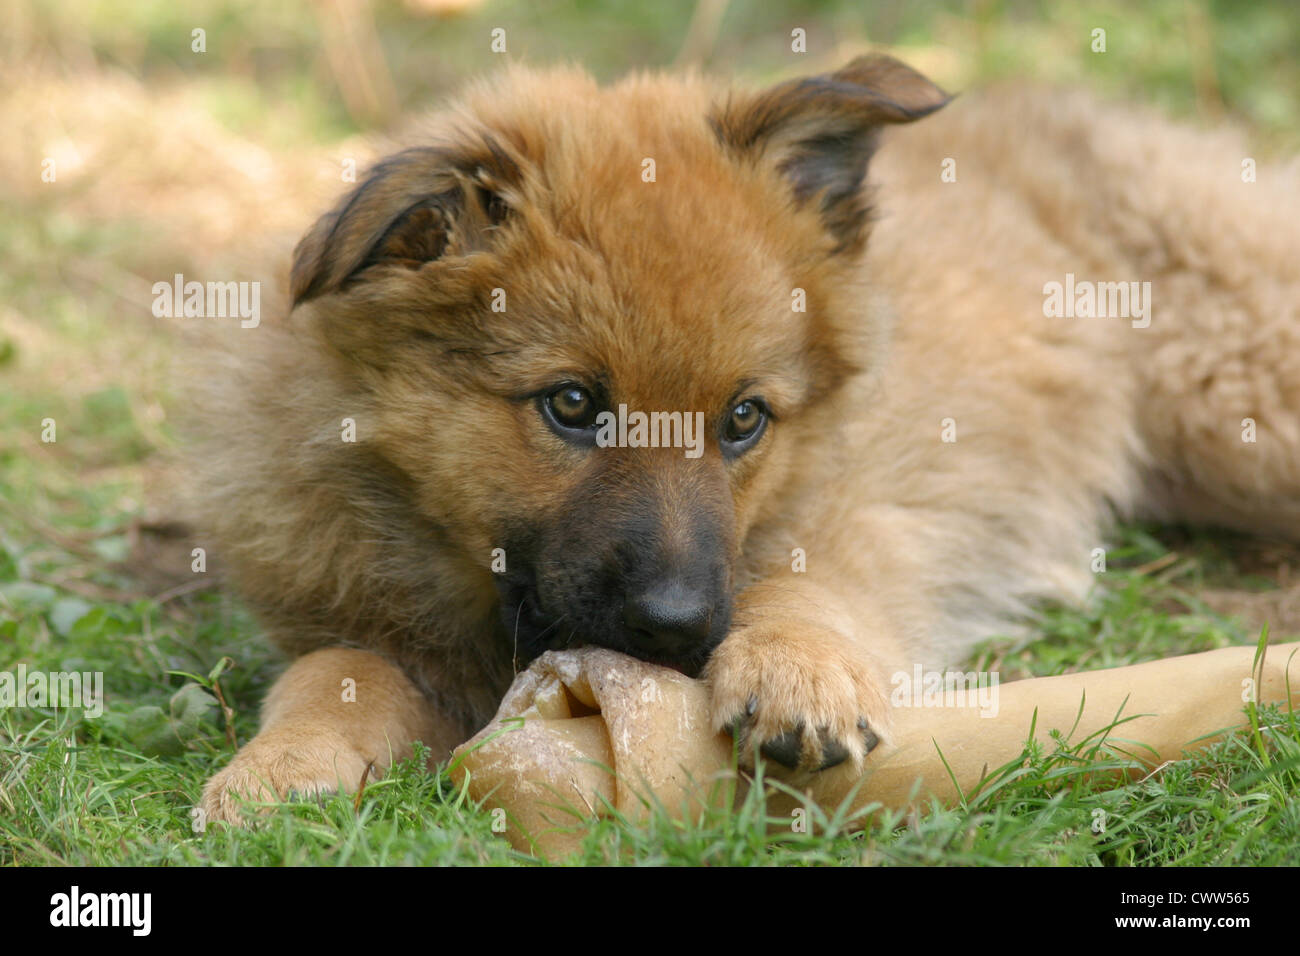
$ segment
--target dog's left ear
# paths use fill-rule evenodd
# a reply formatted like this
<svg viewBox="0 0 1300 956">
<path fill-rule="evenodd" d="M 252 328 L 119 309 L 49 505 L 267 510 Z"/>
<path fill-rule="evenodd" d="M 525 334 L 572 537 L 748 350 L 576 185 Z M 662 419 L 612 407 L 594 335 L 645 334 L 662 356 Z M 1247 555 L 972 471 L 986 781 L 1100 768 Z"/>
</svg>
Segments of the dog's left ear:
<svg viewBox="0 0 1300 956">
<path fill-rule="evenodd" d="M 912 122 L 936 111 L 952 98 L 924 76 L 889 56 L 875 55 L 858 58 L 835 73 L 788 82 L 747 97 L 730 99 L 712 112 L 708 119 L 722 144 L 742 159 L 772 164 L 788 181 L 799 203 L 819 200 L 821 219 L 836 243 L 836 253 L 858 249 L 864 240 L 870 205 L 862 192 L 867 164 L 876 147 L 879 130 L 883 125 Z"/>
<path fill-rule="evenodd" d="M 491 247 L 491 234 L 506 219 L 508 208 L 503 196 L 520 176 L 519 166 L 493 137 L 485 135 L 454 146 L 409 148 L 377 163 L 360 183 L 305 235 L 295 250 L 291 276 L 292 301 L 295 306 L 314 297 L 342 290 L 369 273 L 373 266 L 411 270 L 433 260 L 465 255 Z"/>
</svg>

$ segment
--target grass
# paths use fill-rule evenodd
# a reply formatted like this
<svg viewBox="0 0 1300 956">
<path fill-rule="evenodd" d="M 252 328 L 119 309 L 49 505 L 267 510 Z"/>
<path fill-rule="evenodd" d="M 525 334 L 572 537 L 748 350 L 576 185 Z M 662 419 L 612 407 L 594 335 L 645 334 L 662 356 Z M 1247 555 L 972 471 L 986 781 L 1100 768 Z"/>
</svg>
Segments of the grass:
<svg viewBox="0 0 1300 956">
<path fill-rule="evenodd" d="M 62 545 L 0 540 L 0 640 L 9 658 L 35 670 L 103 671 L 107 688 L 103 716 L 40 708 L 0 710 L 0 864 L 258 864 L 533 864 L 494 835 L 490 813 L 473 807 L 449 780 L 412 759 L 384 780 L 368 784 L 359 805 L 348 796 L 282 806 L 259 831 L 194 830 L 193 810 L 204 779 L 232 755 L 231 736 L 245 742 L 256 729 L 255 711 L 274 663 L 252 622 L 229 597 L 207 592 L 166 600 L 93 598 L 93 587 L 110 592 L 130 585 L 104 566 L 100 554 L 118 552 L 125 527 L 102 519 L 117 490 L 113 485 L 79 491 L 82 523 Z M 1086 741 L 1029 749 L 963 806 L 916 813 L 881 812 L 854 834 L 833 813 L 803 834 L 768 818 L 757 789 L 740 809 L 681 824 L 656 815 L 643 824 L 604 819 L 589 833 L 575 862 L 587 864 L 757 865 L 956 864 L 1184 865 L 1300 863 L 1300 733 L 1295 720 L 1264 708 L 1255 734 L 1244 729 L 1197 755 L 1120 786 L 1097 769 L 1125 769 L 1119 757 L 1085 764 Z M 1203 606 L 1193 588 L 1216 567 L 1216 539 L 1201 541 L 1155 573 L 1146 570 L 1172 552 L 1146 531 L 1130 528 L 1087 609 L 1048 611 L 1039 637 L 1029 643 L 991 642 L 980 651 L 978 667 L 997 666 L 1005 679 L 1084 666 L 1114 666 L 1249 641 L 1251 632 Z M 232 708 L 228 727 L 212 685 Z M 1098 809 L 1104 811 L 1104 833 L 1092 830 Z"/>
<path fill-rule="evenodd" d="M 102 717 L 42 708 L 0 708 L 0 865 L 373 864 L 537 864 L 492 834 L 491 817 L 416 759 L 352 798 L 282 806 L 258 831 L 195 830 L 192 812 L 204 780 L 256 731 L 256 709 L 278 664 L 233 596 L 141 577 L 135 547 L 167 481 L 177 400 L 167 371 L 179 338 L 174 327 L 149 317 L 148 283 L 178 270 L 208 277 L 260 268 L 264 250 L 245 237 L 294 239 L 337 186 L 337 160 L 379 121 L 351 109 L 320 46 L 321 26 L 307 11 L 243 0 L 122 3 L 20 2 L 0 48 L 0 118 L 12 136 L 0 159 L 0 447 L 0 670 L 103 671 L 106 695 Z M 1085 743 L 1030 749 L 963 806 L 874 815 L 855 833 L 834 813 L 802 834 L 769 817 L 757 793 L 738 809 L 682 824 L 653 816 L 643 825 L 607 818 L 590 831 L 575 862 L 597 864 L 739 865 L 972 864 L 1168 865 L 1300 863 L 1300 736 L 1294 719 L 1263 709 L 1254 730 L 1234 734 L 1195 756 L 1121 783 L 1080 765 Z M 979 80 L 1028 75 L 1156 101 L 1175 114 L 1208 120 L 1231 113 L 1272 152 L 1295 149 L 1300 122 L 1300 66 L 1286 45 L 1297 23 L 1288 3 L 1151 2 L 1138 13 L 1119 0 L 1073 5 L 989 1 L 930 5 L 733 1 L 705 65 L 761 77 L 792 74 L 789 27 L 808 27 L 807 71 L 828 68 L 872 44 L 886 44 L 957 90 Z M 970 664 L 1010 680 L 1254 642 L 1294 553 L 1266 555 L 1252 542 L 1169 529 L 1123 528 L 1085 609 L 1047 608 L 1032 641 L 991 640 Z M 573 57 L 603 77 L 676 59 L 694 3 L 622 5 L 582 0 L 527 4 L 501 0 L 453 20 L 413 19 L 401 3 L 378 3 L 374 22 L 399 111 L 425 105 L 467 75 L 491 69 L 485 39 L 491 26 L 507 27 L 512 55 L 540 62 Z M 42 184 L 35 173 L 46 154 L 60 158 L 59 183 Z M 1093 26 L 1108 29 L 1108 54 L 1091 55 L 1086 42 Z M 193 27 L 207 29 L 207 54 L 188 52 Z M 1274 620 L 1278 640 L 1300 631 L 1292 615 L 1289 628 Z M 55 421 L 57 442 L 41 441 L 44 420 Z"/>
</svg>

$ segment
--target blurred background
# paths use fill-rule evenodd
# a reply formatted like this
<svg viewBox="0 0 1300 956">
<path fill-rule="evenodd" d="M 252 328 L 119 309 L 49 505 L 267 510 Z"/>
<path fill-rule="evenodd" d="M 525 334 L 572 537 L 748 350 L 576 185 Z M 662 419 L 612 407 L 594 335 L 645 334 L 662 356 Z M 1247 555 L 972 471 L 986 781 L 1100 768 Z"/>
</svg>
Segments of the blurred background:
<svg viewBox="0 0 1300 956">
<path fill-rule="evenodd" d="M 1263 157 L 1300 148 L 1300 6 L 1292 0 L 1162 0 L 909 2 L 828 0 L 658 0 L 650 3 L 601 0 L 327 0 L 267 3 L 260 0 L 4 0 L 0 65 L 0 586 L 36 581 L 97 601 L 159 592 L 104 573 L 135 552 L 140 526 L 166 521 L 155 505 L 170 480 L 176 388 L 170 372 L 182 321 L 152 316 L 150 285 L 177 272 L 198 280 L 262 279 L 275 285 L 293 242 L 342 188 L 341 165 L 370 159 L 367 136 L 439 101 L 466 78 L 500 69 L 504 61 L 575 61 L 606 80 L 631 69 L 687 66 L 759 83 L 829 69 L 870 48 L 891 51 L 954 91 L 997 80 L 1087 85 L 1109 96 L 1148 101 L 1196 123 L 1242 123 Z M 57 421 L 57 442 L 41 442 L 44 419 Z M 791 53 L 794 29 L 806 31 L 806 54 Z M 1092 52 L 1097 29 L 1105 30 L 1106 53 Z M 495 29 L 504 30 L 505 53 L 492 51 Z M 276 308 L 268 285 L 263 288 L 263 314 Z"/>
</svg>

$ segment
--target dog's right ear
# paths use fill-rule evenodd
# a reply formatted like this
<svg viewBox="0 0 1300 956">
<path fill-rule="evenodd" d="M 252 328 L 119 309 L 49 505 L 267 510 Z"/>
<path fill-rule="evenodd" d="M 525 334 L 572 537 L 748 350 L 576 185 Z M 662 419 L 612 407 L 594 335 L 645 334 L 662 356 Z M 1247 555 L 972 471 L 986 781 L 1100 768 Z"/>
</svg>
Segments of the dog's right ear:
<svg viewBox="0 0 1300 956">
<path fill-rule="evenodd" d="M 485 136 L 477 149 L 427 147 L 407 149 L 376 164 L 361 183 L 307 233 L 295 249 L 291 278 L 292 305 L 342 290 L 373 268 L 415 269 L 430 261 L 489 248 L 490 233 L 508 218 L 510 188 L 518 182 L 520 168 L 492 138 Z"/>
<path fill-rule="evenodd" d="M 862 190 L 868 163 L 876 147 L 879 131 L 885 125 L 911 122 L 933 113 L 952 98 L 920 73 L 889 56 L 862 56 L 835 73 L 787 82 L 757 93 L 731 98 L 713 111 L 708 120 L 720 142 L 738 159 L 769 166 L 783 177 L 798 204 L 817 203 L 817 211 L 838 252 L 853 251 L 864 243 L 870 208 Z"/>
</svg>

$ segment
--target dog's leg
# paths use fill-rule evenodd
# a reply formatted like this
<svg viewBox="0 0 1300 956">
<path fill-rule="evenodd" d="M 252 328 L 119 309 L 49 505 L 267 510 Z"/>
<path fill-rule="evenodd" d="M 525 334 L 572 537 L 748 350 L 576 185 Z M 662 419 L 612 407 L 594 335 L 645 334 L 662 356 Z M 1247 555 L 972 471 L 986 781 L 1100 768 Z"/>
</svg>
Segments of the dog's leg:
<svg viewBox="0 0 1300 956">
<path fill-rule="evenodd" d="M 831 591 L 793 575 L 782 575 L 747 588 L 738 599 L 735 628 L 714 652 L 704 673 L 711 686 L 715 729 L 729 731 L 738 741 L 742 763 L 750 764 L 755 751 L 791 770 L 813 772 L 848 761 L 856 768 L 881 739 L 887 739 L 890 723 L 887 672 L 906 656 L 886 616 L 875 612 L 865 595 L 849 603 Z"/>
<path fill-rule="evenodd" d="M 379 656 L 363 650 L 336 648 L 312 652 L 296 660 L 276 683 L 264 703 L 261 731 L 240 750 L 232 762 L 208 781 L 200 803 L 208 821 L 241 822 L 241 800 L 269 800 L 358 787 L 368 766 L 373 779 L 393 763 L 410 755 L 414 741 L 421 740 L 432 749 L 434 758 L 443 758 L 460 739 L 452 723 L 434 712 L 427 700 L 401 670 Z"/>
</svg>

